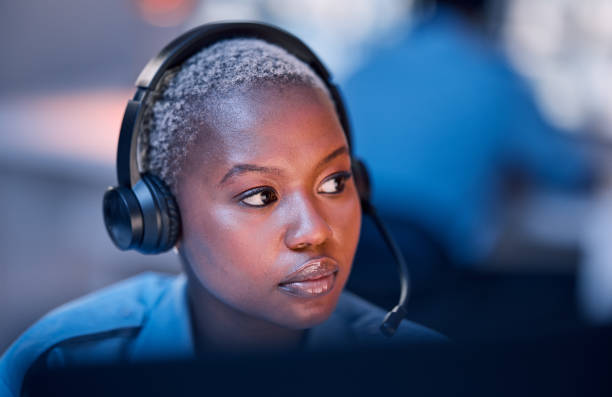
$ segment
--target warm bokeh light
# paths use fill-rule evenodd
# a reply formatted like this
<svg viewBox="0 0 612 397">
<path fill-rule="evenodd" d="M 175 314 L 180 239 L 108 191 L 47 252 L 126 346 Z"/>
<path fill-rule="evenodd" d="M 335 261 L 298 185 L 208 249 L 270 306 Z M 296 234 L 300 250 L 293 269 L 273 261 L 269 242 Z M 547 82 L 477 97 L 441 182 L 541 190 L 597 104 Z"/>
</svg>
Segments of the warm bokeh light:
<svg viewBox="0 0 612 397">
<path fill-rule="evenodd" d="M 132 0 L 142 18 L 153 25 L 162 27 L 175 26 L 184 23 L 196 6 L 196 0 Z"/>
<path fill-rule="evenodd" d="M 127 100 L 132 94 L 130 90 L 114 89 L 99 90 L 84 91 L 27 96 L 0 99 L 0 119 L 5 130 L 12 131 L 12 134 L 2 134 L 0 141 L 5 151 L 13 151 L 57 157 L 69 157 L 85 163 L 114 164 L 116 148 L 120 125 Z"/>
</svg>

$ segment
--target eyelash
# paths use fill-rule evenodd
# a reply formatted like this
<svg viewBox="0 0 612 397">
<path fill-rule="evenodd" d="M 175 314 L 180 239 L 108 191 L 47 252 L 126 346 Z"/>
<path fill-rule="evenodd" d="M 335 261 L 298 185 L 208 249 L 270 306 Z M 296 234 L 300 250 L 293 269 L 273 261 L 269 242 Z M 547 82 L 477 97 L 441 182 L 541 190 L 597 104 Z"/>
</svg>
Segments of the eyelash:
<svg viewBox="0 0 612 397">
<path fill-rule="evenodd" d="M 265 207 L 279 199 L 275 191 L 271 187 L 262 186 L 246 191 L 239 195 L 237 199 L 239 200 L 240 204 L 250 207 L 259 208 Z M 333 174 L 324 180 L 321 185 L 322 185 L 332 180 L 337 180 L 336 185 L 338 190 L 334 192 L 318 192 L 325 195 L 336 195 L 342 193 L 344 190 L 346 181 L 351 178 L 352 174 L 349 172 L 344 171 L 334 174 Z M 272 197 L 271 201 L 259 205 L 255 204 L 249 204 L 243 201 L 262 193 L 268 193 L 268 200 Z"/>
</svg>

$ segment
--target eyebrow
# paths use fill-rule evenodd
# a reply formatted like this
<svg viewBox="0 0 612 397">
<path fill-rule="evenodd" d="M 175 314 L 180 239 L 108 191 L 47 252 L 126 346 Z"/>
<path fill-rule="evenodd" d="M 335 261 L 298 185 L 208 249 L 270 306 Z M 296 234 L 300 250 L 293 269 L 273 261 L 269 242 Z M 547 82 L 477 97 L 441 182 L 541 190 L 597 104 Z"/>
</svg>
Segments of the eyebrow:
<svg viewBox="0 0 612 397">
<path fill-rule="evenodd" d="M 259 166 L 254 164 L 236 164 L 226 173 L 220 181 L 219 185 L 223 184 L 233 177 L 239 175 L 249 172 L 257 172 L 267 174 L 280 175 L 283 173 L 281 169 L 272 167 Z M 317 164 L 316 168 L 323 166 L 342 154 L 349 153 L 347 145 L 343 145 L 330 153 Z"/>
</svg>

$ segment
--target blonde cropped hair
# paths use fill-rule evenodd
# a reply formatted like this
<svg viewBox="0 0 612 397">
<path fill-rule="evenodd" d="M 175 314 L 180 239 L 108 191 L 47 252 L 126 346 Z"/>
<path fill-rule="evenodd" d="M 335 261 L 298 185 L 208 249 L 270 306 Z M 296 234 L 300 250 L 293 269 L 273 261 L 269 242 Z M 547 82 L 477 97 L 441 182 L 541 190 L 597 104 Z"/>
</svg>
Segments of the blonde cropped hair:
<svg viewBox="0 0 612 397">
<path fill-rule="evenodd" d="M 159 176 L 175 194 L 177 178 L 193 143 L 205 124 L 207 115 L 222 98 L 239 88 L 250 89 L 264 83 L 284 85 L 298 84 L 318 87 L 329 95 L 327 88 L 319 76 L 306 64 L 280 47 L 258 39 L 248 38 L 235 38 L 221 41 L 196 53 L 179 67 L 166 73 L 153 93 L 145 107 L 138 144 L 140 170 Z"/>
</svg>

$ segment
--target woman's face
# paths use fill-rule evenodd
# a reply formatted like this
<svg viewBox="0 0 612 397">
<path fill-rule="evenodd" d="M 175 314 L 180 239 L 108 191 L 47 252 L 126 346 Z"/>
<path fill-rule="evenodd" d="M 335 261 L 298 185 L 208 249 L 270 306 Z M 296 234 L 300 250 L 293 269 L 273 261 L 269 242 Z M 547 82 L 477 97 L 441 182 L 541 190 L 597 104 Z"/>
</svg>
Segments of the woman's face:
<svg viewBox="0 0 612 397">
<path fill-rule="evenodd" d="M 209 116 L 207 142 L 196 142 L 189 154 L 178 181 L 177 198 L 182 220 L 182 236 L 179 248 L 197 282 L 219 301 L 244 314 L 292 329 L 308 328 L 325 320 L 332 312 L 349 275 L 360 232 L 361 210 L 356 187 L 350 173 L 350 158 L 346 139 L 331 102 L 321 90 L 308 87 L 292 86 L 281 88 L 260 88 L 225 98 Z"/>
</svg>

